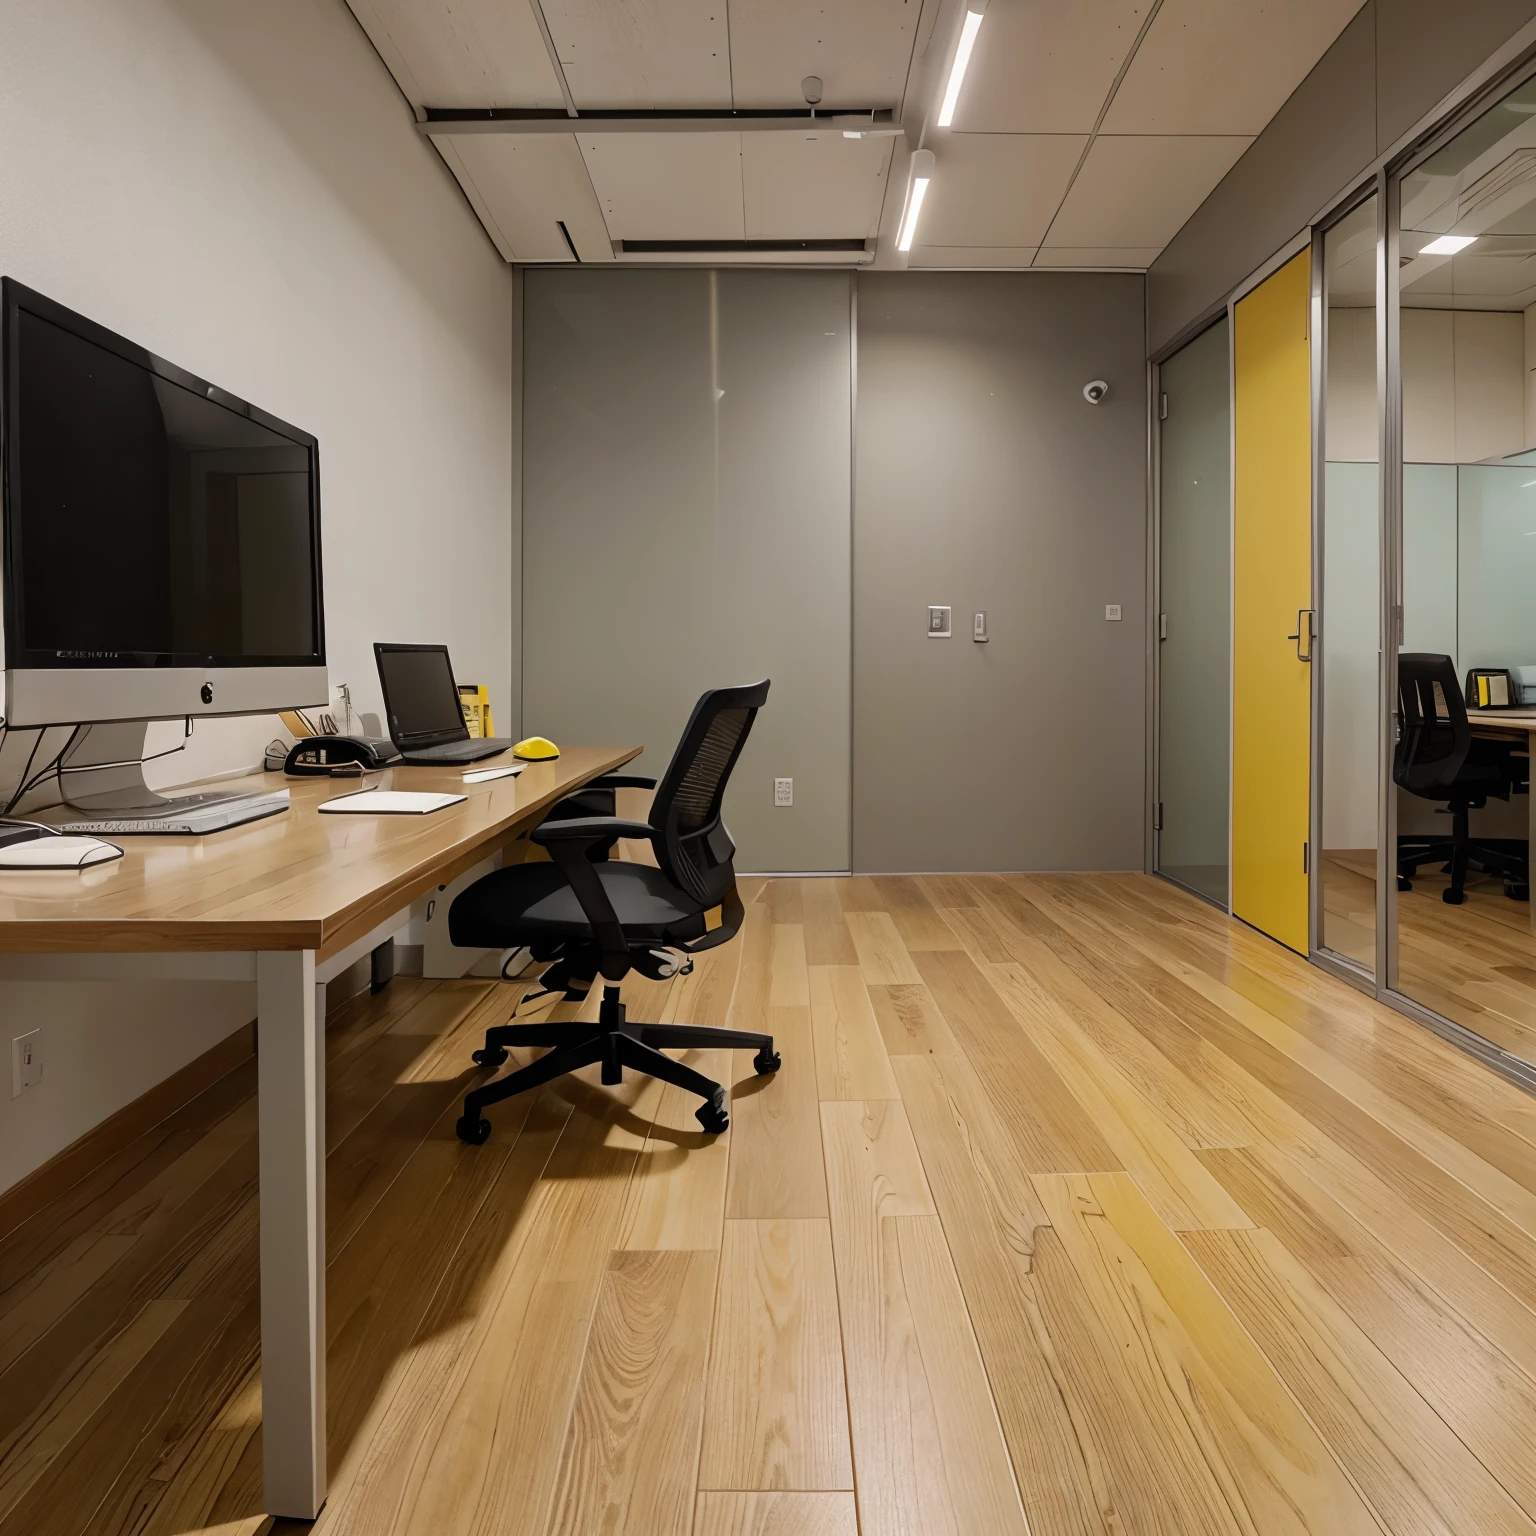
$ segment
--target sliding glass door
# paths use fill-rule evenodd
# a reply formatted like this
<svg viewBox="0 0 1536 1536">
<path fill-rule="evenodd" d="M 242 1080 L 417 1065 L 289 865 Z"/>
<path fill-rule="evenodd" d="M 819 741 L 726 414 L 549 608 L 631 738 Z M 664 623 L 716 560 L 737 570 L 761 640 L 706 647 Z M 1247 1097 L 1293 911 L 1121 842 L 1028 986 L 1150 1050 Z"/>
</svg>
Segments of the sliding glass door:
<svg viewBox="0 0 1536 1536">
<path fill-rule="evenodd" d="M 1228 901 L 1230 729 L 1230 444 L 1231 440 L 1229 326 L 1224 318 L 1161 365 L 1159 697 L 1157 870 L 1225 907 Z"/>
</svg>

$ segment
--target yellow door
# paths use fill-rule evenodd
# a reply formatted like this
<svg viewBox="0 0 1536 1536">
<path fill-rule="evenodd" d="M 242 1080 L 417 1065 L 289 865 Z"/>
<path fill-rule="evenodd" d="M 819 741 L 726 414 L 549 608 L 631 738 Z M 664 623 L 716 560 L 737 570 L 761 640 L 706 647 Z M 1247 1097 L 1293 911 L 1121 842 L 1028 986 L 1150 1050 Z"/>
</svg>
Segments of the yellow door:
<svg viewBox="0 0 1536 1536">
<path fill-rule="evenodd" d="M 1309 256 L 1304 251 L 1236 304 L 1234 332 L 1234 412 L 1232 897 L 1234 914 L 1300 953 L 1308 952 L 1308 859 L 1310 776 L 1310 665 L 1303 658 L 1311 652 L 1311 487 L 1309 303 Z"/>
</svg>

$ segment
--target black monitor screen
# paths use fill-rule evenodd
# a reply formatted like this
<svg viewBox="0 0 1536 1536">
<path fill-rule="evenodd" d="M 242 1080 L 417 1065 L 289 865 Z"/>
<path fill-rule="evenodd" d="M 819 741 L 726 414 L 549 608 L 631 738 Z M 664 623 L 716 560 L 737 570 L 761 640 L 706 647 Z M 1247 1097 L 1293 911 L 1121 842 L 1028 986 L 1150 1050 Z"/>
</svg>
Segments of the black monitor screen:
<svg viewBox="0 0 1536 1536">
<path fill-rule="evenodd" d="M 389 734 L 396 742 L 434 737 L 463 736 L 468 735 L 446 648 L 379 646 L 376 652 L 388 716 Z"/>
<path fill-rule="evenodd" d="M 318 503 L 313 439 L 273 421 L 147 355 L 83 322 L 77 330 L 56 306 L 12 301 L 6 305 L 6 622 L 8 666 L 312 665 L 324 660 L 319 587 Z"/>
</svg>

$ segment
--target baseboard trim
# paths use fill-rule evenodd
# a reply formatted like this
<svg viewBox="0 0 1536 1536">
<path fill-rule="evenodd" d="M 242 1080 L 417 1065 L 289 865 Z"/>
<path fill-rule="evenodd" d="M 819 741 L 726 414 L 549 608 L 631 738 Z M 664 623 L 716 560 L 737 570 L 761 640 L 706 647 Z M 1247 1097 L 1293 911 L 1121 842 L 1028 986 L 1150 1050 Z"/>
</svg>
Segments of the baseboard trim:
<svg viewBox="0 0 1536 1536">
<path fill-rule="evenodd" d="M 0 1239 L 16 1229 L 98 1167 L 254 1055 L 255 1021 L 238 1028 L 223 1040 L 95 1126 L 0 1195 Z"/>
</svg>

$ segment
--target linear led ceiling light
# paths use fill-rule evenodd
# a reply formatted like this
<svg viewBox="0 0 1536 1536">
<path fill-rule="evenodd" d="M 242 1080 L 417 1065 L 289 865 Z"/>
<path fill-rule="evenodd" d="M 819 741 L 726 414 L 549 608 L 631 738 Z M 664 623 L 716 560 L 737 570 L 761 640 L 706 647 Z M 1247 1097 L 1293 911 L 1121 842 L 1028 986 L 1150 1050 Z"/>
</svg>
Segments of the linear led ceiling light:
<svg viewBox="0 0 1536 1536">
<path fill-rule="evenodd" d="M 1439 255 L 1454 255 L 1471 245 L 1477 237 L 1473 236 L 1443 235 L 1421 248 L 1420 254 Z"/>
<path fill-rule="evenodd" d="M 985 0 L 978 4 L 976 0 L 972 0 L 967 8 L 950 74 L 937 121 L 940 127 L 949 127 L 953 120 L 958 98 L 985 9 Z"/>
<path fill-rule="evenodd" d="M 899 251 L 905 253 L 911 250 L 920 213 L 933 172 L 935 157 L 931 150 L 916 150 L 910 157 L 907 201 L 900 229 L 897 245 Z"/>
</svg>

